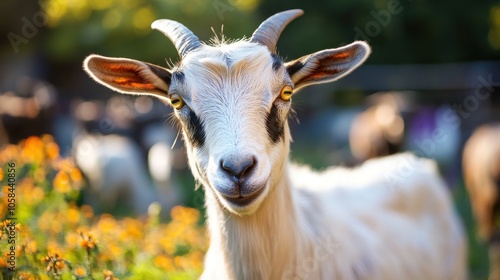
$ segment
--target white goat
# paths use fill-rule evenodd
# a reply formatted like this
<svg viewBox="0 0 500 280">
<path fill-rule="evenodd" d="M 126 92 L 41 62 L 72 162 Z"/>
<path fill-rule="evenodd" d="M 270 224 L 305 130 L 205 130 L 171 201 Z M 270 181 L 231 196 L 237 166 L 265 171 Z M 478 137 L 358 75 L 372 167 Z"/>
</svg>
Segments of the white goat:
<svg viewBox="0 0 500 280">
<path fill-rule="evenodd" d="M 157 191 L 148 177 L 148 173 L 143 162 L 139 146 L 124 136 L 114 135 L 104 135 L 82 134 L 75 139 L 74 144 L 74 156 L 78 166 L 88 178 L 89 184 L 86 201 L 101 211 L 111 211 L 113 207 L 122 206 L 132 209 L 131 213 L 136 214 L 146 214 L 149 206 L 152 202 L 163 202 L 164 198 L 159 201 Z"/>
<path fill-rule="evenodd" d="M 452 207 L 450 198 L 432 163 L 409 155 L 402 155 L 370 161 L 356 170 L 332 169 L 319 175 L 303 167 L 294 169 L 288 162 L 290 135 L 287 117 L 291 109 L 291 98 L 299 89 L 311 84 L 329 82 L 343 77 L 362 63 L 370 53 L 370 47 L 364 42 L 356 42 L 340 48 L 324 50 L 284 63 L 275 53 L 276 42 L 284 27 L 303 12 L 299 10 L 290 10 L 275 15 L 264 21 L 249 39 L 231 43 L 217 42 L 213 45 L 203 45 L 194 34 L 180 23 L 169 20 L 156 20 L 151 26 L 161 31 L 174 43 L 182 59 L 172 70 L 135 60 L 91 55 L 84 61 L 84 68 L 90 76 L 103 85 L 122 93 L 154 95 L 171 105 L 182 128 L 192 173 L 205 189 L 208 224 L 211 241 L 206 257 L 203 279 L 465 279 L 465 252 L 463 231 Z"/>
</svg>

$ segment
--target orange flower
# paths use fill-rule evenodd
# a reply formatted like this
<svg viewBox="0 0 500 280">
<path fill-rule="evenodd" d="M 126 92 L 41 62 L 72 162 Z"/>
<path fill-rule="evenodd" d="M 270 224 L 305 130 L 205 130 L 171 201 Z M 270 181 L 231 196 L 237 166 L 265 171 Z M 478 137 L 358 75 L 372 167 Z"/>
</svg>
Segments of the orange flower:
<svg viewBox="0 0 500 280">
<path fill-rule="evenodd" d="M 60 214 L 48 211 L 46 211 L 39 217 L 37 221 L 39 229 L 43 232 L 59 233 L 61 232 L 63 227 L 62 223 L 62 219 L 60 218 Z"/>
<path fill-rule="evenodd" d="M 158 255 L 160 256 L 156 256 L 153 260 L 153 262 L 158 268 L 163 269 L 167 271 L 171 271 L 175 270 L 175 268 L 173 264 L 171 259 L 168 256 L 164 255 Z"/>
<path fill-rule="evenodd" d="M 46 256 L 41 259 L 42 262 L 47 264 L 46 270 L 47 272 L 51 272 L 52 271 L 55 275 L 59 275 L 60 271 L 61 270 L 66 267 L 66 262 L 58 253 L 50 252 Z"/>
<path fill-rule="evenodd" d="M 59 147 L 56 143 L 52 142 L 48 143 L 47 143 L 45 147 L 45 152 L 47 156 L 48 159 L 51 160 L 57 159 L 59 156 Z"/>
<path fill-rule="evenodd" d="M 30 136 L 20 143 L 20 145 L 22 148 L 21 154 L 24 159 L 28 162 L 30 163 L 39 164 L 43 161 L 44 157 L 44 144 L 40 138 L 36 136 Z"/>
<path fill-rule="evenodd" d="M 112 216 L 108 214 L 103 214 L 100 218 L 97 224 L 97 229 L 103 234 L 110 234 L 117 231 L 117 223 L 113 216 Z"/>
<path fill-rule="evenodd" d="M 73 225 L 77 225 L 80 219 L 80 214 L 79 210 L 74 207 L 70 207 L 66 212 L 66 217 L 69 224 Z"/>
<path fill-rule="evenodd" d="M 37 242 L 33 240 L 29 242 L 26 245 L 25 250 L 26 254 L 32 253 L 36 253 L 38 249 Z"/>
<path fill-rule="evenodd" d="M 174 206 L 171 211 L 172 220 L 182 222 L 183 224 L 190 225 L 194 225 L 199 219 L 200 215 L 198 210 L 197 209 L 180 206 Z"/>
<path fill-rule="evenodd" d="M 19 278 L 17 279 L 24 280 L 32 280 L 36 279 L 34 275 L 30 272 L 24 272 L 24 271 L 19 273 Z"/>
<path fill-rule="evenodd" d="M 72 180 L 73 181 L 78 183 L 82 181 L 83 177 L 82 173 L 81 172 L 78 168 L 75 167 L 70 170 L 70 176 Z"/>
<path fill-rule="evenodd" d="M 73 232 L 69 232 L 65 237 L 65 241 L 67 246 L 70 248 L 75 248 L 77 245 L 80 238 L 80 235 L 76 233 Z"/>
<path fill-rule="evenodd" d="M 53 184 L 55 189 L 59 192 L 64 194 L 69 192 L 71 189 L 70 179 L 67 173 L 63 171 L 59 171 L 61 172 L 58 172 L 54 179 Z"/>
<path fill-rule="evenodd" d="M 80 243 L 80 246 L 84 248 L 85 250 L 90 251 L 97 247 L 96 242 L 97 244 L 97 242 L 93 234 L 91 233 L 84 233 L 82 232 L 80 233 L 82 240 Z"/>
<path fill-rule="evenodd" d="M 112 271 L 108 270 L 104 270 L 104 272 L 103 270 L 104 280 L 119 280 L 119 279 L 115 277 Z"/>
<path fill-rule="evenodd" d="M 73 272 L 74 276 L 78 277 L 77 278 L 77 279 L 82 278 L 87 276 L 87 272 L 86 269 L 80 266 L 81 267 L 77 267 Z"/>
</svg>

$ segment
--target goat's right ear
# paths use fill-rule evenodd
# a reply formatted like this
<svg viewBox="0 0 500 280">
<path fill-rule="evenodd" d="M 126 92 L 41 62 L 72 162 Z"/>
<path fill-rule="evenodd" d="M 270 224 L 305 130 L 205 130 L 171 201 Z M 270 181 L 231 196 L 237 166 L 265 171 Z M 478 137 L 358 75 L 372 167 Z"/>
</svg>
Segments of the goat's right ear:
<svg viewBox="0 0 500 280">
<path fill-rule="evenodd" d="M 168 92 L 171 80 L 171 72 L 163 67 L 135 60 L 123 58 L 112 58 L 96 55 L 90 55 L 85 60 L 83 66 L 85 71 L 95 80 L 101 84 L 111 89 L 122 93 L 140 95 L 150 95 L 165 99 L 168 95 Z"/>
</svg>

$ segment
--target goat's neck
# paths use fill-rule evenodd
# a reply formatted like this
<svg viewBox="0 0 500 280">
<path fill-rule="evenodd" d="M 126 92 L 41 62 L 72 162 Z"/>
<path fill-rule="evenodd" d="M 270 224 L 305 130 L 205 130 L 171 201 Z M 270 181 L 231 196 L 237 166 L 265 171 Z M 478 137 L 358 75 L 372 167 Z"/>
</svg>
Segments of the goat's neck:
<svg viewBox="0 0 500 280">
<path fill-rule="evenodd" d="M 298 241 L 296 214 L 286 169 L 288 162 L 284 161 L 281 175 L 271 188 L 270 192 L 257 211 L 250 215 L 241 217 L 230 213 L 217 203 L 215 197 L 207 197 L 207 211 L 211 242 L 208 254 L 217 255 L 222 258 L 218 263 L 226 267 L 219 267 L 218 274 L 222 271 L 229 271 L 227 278 L 246 279 L 279 279 L 281 274 L 286 273 L 285 267 L 289 267 L 291 262 L 296 261 L 291 257 L 297 255 L 290 251 Z M 207 192 L 208 196 L 212 196 L 211 192 Z"/>
</svg>

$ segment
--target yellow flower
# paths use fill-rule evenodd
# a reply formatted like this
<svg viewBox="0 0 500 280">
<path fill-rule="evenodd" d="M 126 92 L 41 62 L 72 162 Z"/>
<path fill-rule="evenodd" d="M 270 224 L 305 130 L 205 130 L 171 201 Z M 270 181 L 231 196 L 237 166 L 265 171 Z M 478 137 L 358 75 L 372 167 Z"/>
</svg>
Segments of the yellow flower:
<svg viewBox="0 0 500 280">
<path fill-rule="evenodd" d="M 61 252 L 63 252 L 62 248 L 57 242 L 53 240 L 49 240 L 46 247 L 48 252 L 49 252 L 54 255 L 58 255 L 58 256 L 62 255 Z"/>
<path fill-rule="evenodd" d="M 36 279 L 34 275 L 30 272 L 24 272 L 24 271 L 19 273 L 19 278 L 17 279 L 24 280 L 32 280 Z"/>
<path fill-rule="evenodd" d="M 122 257 L 124 252 L 123 246 L 115 242 L 109 242 L 111 243 L 106 243 L 106 250 L 99 251 L 101 252 L 100 257 L 105 261 L 114 261 Z"/>
<path fill-rule="evenodd" d="M 82 232 L 80 233 L 82 240 L 80 243 L 80 246 L 84 248 L 85 250 L 90 251 L 97 247 L 96 242 L 97 244 L 97 242 L 93 234 L 91 233 L 84 233 Z"/>
<path fill-rule="evenodd" d="M 174 221 L 178 221 L 181 222 L 186 225 L 194 225 L 199 219 L 199 212 L 197 209 L 180 206 L 174 206 L 171 211 L 171 216 Z"/>
<path fill-rule="evenodd" d="M 117 223 L 115 219 L 111 215 L 107 214 L 103 214 L 100 218 L 97 224 L 97 229 L 103 234 L 110 234 L 115 232 L 117 227 Z"/>
<path fill-rule="evenodd" d="M 67 246 L 71 249 L 76 247 L 79 243 L 80 238 L 81 238 L 79 234 L 73 232 L 69 232 L 65 237 L 65 241 Z"/>
<path fill-rule="evenodd" d="M 69 192 L 71 189 L 70 179 L 67 173 L 63 171 L 59 171 L 55 177 L 53 181 L 54 188 L 59 192 L 64 194 Z"/>
<path fill-rule="evenodd" d="M 108 270 L 104 270 L 104 272 L 103 270 L 104 280 L 119 280 L 119 279 L 115 277 L 112 271 Z"/>
<path fill-rule="evenodd" d="M 159 240 L 159 245 L 170 255 L 176 254 L 175 253 L 177 248 L 175 243 L 172 237 L 166 235 Z"/>
<path fill-rule="evenodd" d="M 2 181 L 4 177 L 3 168 L 0 168 L 0 181 Z"/>
<path fill-rule="evenodd" d="M 81 171 L 77 168 L 75 167 L 70 170 L 70 176 L 72 180 L 73 181 L 77 183 L 81 182 L 83 178 Z"/>
<path fill-rule="evenodd" d="M 48 143 L 47 143 L 45 147 L 45 152 L 47 156 L 48 159 L 51 160 L 57 159 L 59 156 L 59 147 L 56 143 L 52 142 Z"/>
<path fill-rule="evenodd" d="M 52 271 L 55 275 L 59 274 L 59 270 L 65 268 L 65 260 L 57 253 L 48 251 L 50 252 L 44 257 L 42 257 L 41 261 L 47 265 L 46 269 L 47 273 Z"/>
<path fill-rule="evenodd" d="M 68 224 L 74 225 L 78 224 L 78 223 L 80 219 L 80 214 L 79 210 L 75 208 L 75 206 L 71 207 L 66 211 L 66 212 Z"/>
<path fill-rule="evenodd" d="M 74 276 L 76 276 L 78 278 L 82 278 L 86 276 L 87 276 L 87 272 L 86 269 L 80 266 L 81 267 L 77 267 L 73 272 Z"/>
<path fill-rule="evenodd" d="M 143 236 L 143 225 L 140 221 L 130 218 L 126 218 L 122 221 L 124 230 L 120 236 L 122 240 L 127 240 L 133 239 L 142 240 Z"/>
<path fill-rule="evenodd" d="M 26 254 L 32 253 L 36 253 L 38 249 L 37 242 L 34 240 L 31 241 L 26 244 L 25 250 Z"/>
<path fill-rule="evenodd" d="M 39 229 L 43 232 L 47 232 L 54 233 L 56 234 L 61 232 L 63 227 L 60 216 L 56 213 L 50 212 L 49 211 L 42 213 L 42 214 L 37 221 Z"/>
<path fill-rule="evenodd" d="M 39 164 L 43 161 L 44 157 L 44 144 L 40 138 L 36 136 L 31 136 L 26 139 L 20 143 L 20 145 L 22 149 L 21 154 L 22 156 L 28 163 Z"/>
<path fill-rule="evenodd" d="M 163 269 L 167 271 L 171 271 L 175 270 L 175 268 L 173 264 L 171 259 L 168 256 L 164 255 L 158 255 L 160 256 L 156 256 L 153 260 L 154 265 L 161 269 Z"/>
</svg>

